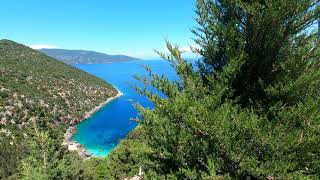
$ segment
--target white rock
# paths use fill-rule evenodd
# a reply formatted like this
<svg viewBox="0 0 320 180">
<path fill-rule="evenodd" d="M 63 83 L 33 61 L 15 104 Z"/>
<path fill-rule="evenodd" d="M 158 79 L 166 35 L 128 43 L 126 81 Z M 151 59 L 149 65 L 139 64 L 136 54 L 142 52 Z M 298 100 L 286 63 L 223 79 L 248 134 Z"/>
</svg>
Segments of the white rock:
<svg viewBox="0 0 320 180">
<path fill-rule="evenodd" d="M 78 148 L 76 144 L 71 144 L 68 146 L 68 150 L 71 151 L 77 151 L 78 149 Z"/>
</svg>

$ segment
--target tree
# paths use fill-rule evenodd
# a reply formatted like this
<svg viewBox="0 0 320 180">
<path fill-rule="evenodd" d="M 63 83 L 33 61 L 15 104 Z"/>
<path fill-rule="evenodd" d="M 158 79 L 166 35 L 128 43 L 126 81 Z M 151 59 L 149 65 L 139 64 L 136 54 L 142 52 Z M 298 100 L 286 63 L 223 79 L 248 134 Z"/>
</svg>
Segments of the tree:
<svg viewBox="0 0 320 180">
<path fill-rule="evenodd" d="M 255 1 L 228 1 L 224 0 L 212 1 L 200 0 L 197 5 L 198 23 L 201 26 L 192 32 L 196 35 L 196 42 L 201 48 L 199 52 L 204 58 L 207 68 L 209 64 L 210 72 L 218 73 L 227 66 L 231 69 L 235 68 L 229 76 L 234 76 L 228 79 L 235 92 L 233 97 L 240 97 L 240 103 L 244 105 L 254 103 L 267 104 L 268 98 L 266 93 L 263 87 L 270 85 L 277 79 L 277 75 L 282 71 L 281 64 L 285 61 L 292 60 L 292 57 L 297 55 L 296 52 L 312 39 L 314 39 L 315 33 L 306 34 L 306 32 L 317 19 L 319 13 L 318 0 L 312 0 L 292 1 L 288 0 L 274 1 L 267 1 L 263 0 Z M 301 57 L 300 61 L 304 61 L 309 56 L 313 55 L 315 48 L 319 46 L 319 42 L 315 42 L 314 46 L 311 46 L 305 58 Z"/>
<path fill-rule="evenodd" d="M 15 176 L 18 172 L 17 168 L 18 168 L 20 158 L 24 155 L 26 150 L 25 149 L 24 141 L 20 139 L 13 139 L 12 137 L 0 134 L 0 142 L 1 140 L 0 147 L 0 179 L 7 179 L 11 176 Z"/>
<path fill-rule="evenodd" d="M 145 164 L 146 177 L 187 178 L 195 179 L 206 178 L 315 178 L 320 176 L 320 139 L 319 135 L 320 101 L 319 43 L 316 30 L 309 30 L 316 22 L 319 13 L 318 0 L 259 0 L 255 1 L 239 0 L 197 0 L 197 10 L 199 27 L 194 30 L 195 40 L 199 47 L 196 51 L 203 57 L 198 63 L 198 68 L 194 68 L 192 64 L 182 58 L 179 48 L 168 43 L 169 55 L 159 53 L 162 57 L 168 60 L 181 78 L 181 82 L 171 82 L 165 77 L 160 77 L 147 68 L 150 78 L 135 77 L 148 86 L 152 86 L 165 93 L 168 98 L 162 98 L 144 88 L 136 88 L 139 92 L 150 98 L 155 103 L 155 109 L 151 110 L 138 106 L 142 117 L 138 119 L 144 132 L 142 136 L 144 142 L 152 151 L 145 158 L 154 163 Z"/>
<path fill-rule="evenodd" d="M 50 177 L 51 173 L 50 173 L 57 164 L 57 156 L 55 151 L 54 150 L 53 146 L 53 142 L 50 138 L 47 132 L 43 131 L 39 131 L 39 130 L 36 124 L 34 124 L 32 136 L 33 139 L 29 141 L 29 143 L 30 155 L 21 161 L 21 170 L 22 178 L 25 179 L 50 179 Z"/>
</svg>

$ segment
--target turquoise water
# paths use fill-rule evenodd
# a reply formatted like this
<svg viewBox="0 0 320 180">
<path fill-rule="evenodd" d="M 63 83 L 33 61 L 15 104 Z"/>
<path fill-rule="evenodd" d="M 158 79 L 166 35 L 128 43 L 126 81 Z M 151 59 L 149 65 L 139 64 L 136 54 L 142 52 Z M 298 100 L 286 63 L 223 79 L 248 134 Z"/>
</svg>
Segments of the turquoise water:
<svg viewBox="0 0 320 180">
<path fill-rule="evenodd" d="M 132 88 L 132 84 L 136 85 L 140 85 L 133 77 L 133 75 L 145 75 L 147 74 L 145 70 L 142 66 L 147 65 L 151 67 L 154 72 L 160 75 L 164 74 L 172 80 L 177 80 L 177 77 L 173 69 L 168 62 L 161 60 L 140 60 L 142 61 L 137 61 L 121 63 L 103 64 L 76 65 L 76 67 L 95 75 L 107 81 L 120 90 L 125 95 L 114 100 L 99 110 L 90 118 L 82 122 L 77 125 L 77 133 L 72 138 L 87 148 L 93 155 L 102 157 L 107 156 L 110 151 L 115 148 L 121 139 L 125 138 L 130 131 L 136 127 L 137 123 L 130 119 L 137 117 L 138 113 L 132 104 L 139 103 L 146 107 L 153 107 L 152 103 L 147 98 L 136 93 L 136 91 Z"/>
</svg>

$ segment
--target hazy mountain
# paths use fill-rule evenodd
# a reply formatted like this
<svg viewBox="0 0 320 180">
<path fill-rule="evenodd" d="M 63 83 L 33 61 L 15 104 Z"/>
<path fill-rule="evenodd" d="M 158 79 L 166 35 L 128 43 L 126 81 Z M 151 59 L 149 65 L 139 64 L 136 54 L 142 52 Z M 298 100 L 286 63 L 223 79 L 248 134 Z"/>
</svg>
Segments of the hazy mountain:
<svg viewBox="0 0 320 180">
<path fill-rule="evenodd" d="M 65 63 L 70 64 L 104 64 L 116 62 L 125 62 L 129 61 L 140 60 L 137 58 L 131 57 L 123 55 L 110 55 L 93 51 L 77 50 L 54 49 L 40 49 L 39 51 L 49 56 L 57 59 Z"/>
</svg>

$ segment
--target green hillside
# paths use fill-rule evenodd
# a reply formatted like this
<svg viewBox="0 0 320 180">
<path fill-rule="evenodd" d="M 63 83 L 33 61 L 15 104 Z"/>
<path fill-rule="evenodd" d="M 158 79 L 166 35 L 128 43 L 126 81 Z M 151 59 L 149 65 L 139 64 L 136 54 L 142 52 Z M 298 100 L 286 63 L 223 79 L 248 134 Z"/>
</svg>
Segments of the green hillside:
<svg viewBox="0 0 320 180">
<path fill-rule="evenodd" d="M 24 128 L 33 126 L 34 122 L 42 129 L 49 130 L 53 137 L 61 144 L 62 140 L 56 137 L 61 136 L 65 130 L 66 124 L 74 123 L 79 120 L 89 111 L 104 101 L 109 97 L 114 96 L 117 92 L 111 85 L 96 77 L 85 72 L 63 63 L 25 46 L 8 40 L 0 40 L 0 142 L 0 179 L 9 171 L 14 171 L 14 167 L 18 164 L 17 160 L 23 153 L 24 147 L 23 140 L 31 128 Z"/>
<path fill-rule="evenodd" d="M 0 94 L 1 102 L 0 111 L 1 125 L 18 124 L 27 123 L 33 119 L 38 120 L 42 118 L 46 118 L 50 121 L 64 121 L 68 122 L 79 119 L 87 112 L 111 96 L 115 95 L 117 91 L 104 81 L 97 78 L 87 73 L 60 62 L 45 55 L 31 49 L 27 47 L 8 40 L 0 40 Z"/>
</svg>

